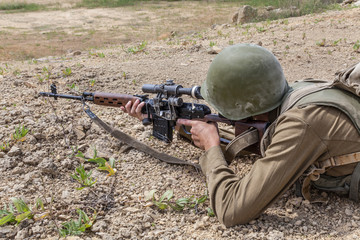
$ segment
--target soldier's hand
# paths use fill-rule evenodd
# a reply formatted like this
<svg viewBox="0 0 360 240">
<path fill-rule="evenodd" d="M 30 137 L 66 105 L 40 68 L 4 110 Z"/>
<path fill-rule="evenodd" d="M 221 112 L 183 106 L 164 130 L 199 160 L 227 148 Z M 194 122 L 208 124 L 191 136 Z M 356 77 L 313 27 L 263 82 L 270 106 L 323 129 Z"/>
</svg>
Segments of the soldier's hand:
<svg viewBox="0 0 360 240">
<path fill-rule="evenodd" d="M 208 123 L 196 120 L 178 119 L 176 124 L 181 124 L 187 126 L 191 126 L 191 130 L 190 131 L 192 135 L 192 139 L 195 145 L 202 149 L 207 150 L 214 146 L 219 146 L 220 144 L 220 139 L 218 131 L 217 124 L 215 123 Z"/>
<path fill-rule="evenodd" d="M 132 103 L 130 100 L 125 106 L 121 106 L 120 109 L 124 112 L 128 114 L 133 117 L 137 118 L 141 121 L 148 115 L 141 113 L 141 109 L 144 107 L 145 103 L 146 102 L 141 102 L 141 104 L 139 99 L 137 99 L 132 105 Z"/>
</svg>

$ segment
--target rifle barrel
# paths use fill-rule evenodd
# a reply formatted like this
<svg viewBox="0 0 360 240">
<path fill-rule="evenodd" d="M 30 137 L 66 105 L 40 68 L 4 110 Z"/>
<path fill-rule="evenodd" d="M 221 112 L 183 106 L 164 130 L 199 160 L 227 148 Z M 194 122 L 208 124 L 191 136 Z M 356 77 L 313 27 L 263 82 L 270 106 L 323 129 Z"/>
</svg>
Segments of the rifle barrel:
<svg viewBox="0 0 360 240">
<path fill-rule="evenodd" d="M 68 95 L 60 94 L 56 94 L 48 92 L 40 92 L 39 95 L 41 96 L 52 97 L 56 99 L 59 98 L 72 99 L 79 100 L 81 101 L 85 96 L 85 100 L 88 101 L 92 101 L 94 100 L 90 97 L 89 99 L 89 96 L 93 96 L 89 94 L 89 95 L 80 96 Z"/>
</svg>

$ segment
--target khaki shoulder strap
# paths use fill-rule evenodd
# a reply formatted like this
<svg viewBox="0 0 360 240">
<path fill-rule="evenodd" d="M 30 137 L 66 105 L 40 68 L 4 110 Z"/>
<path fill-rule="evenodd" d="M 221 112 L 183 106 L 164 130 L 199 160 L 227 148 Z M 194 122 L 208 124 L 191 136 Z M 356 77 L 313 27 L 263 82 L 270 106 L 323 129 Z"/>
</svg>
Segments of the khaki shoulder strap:
<svg viewBox="0 0 360 240">
<path fill-rule="evenodd" d="M 281 106 L 280 114 L 284 113 L 285 112 L 294 106 L 299 100 L 308 95 L 322 90 L 331 87 L 332 83 L 318 80 L 313 80 L 317 82 L 316 83 L 297 89 L 296 89 L 288 94 L 283 102 Z M 305 79 L 309 81 L 311 79 Z"/>
<path fill-rule="evenodd" d="M 326 172 L 329 168 L 341 166 L 354 163 L 360 163 L 360 152 L 353 153 L 334 157 L 333 157 L 321 162 L 317 162 L 318 167 L 312 165 L 303 182 L 302 187 L 302 193 L 303 197 L 311 202 L 319 202 L 319 200 L 311 200 L 310 189 L 311 181 L 317 181 L 320 177 L 320 175 Z M 355 186 L 350 186 L 350 198 L 354 200 L 358 199 L 358 194 L 359 188 L 358 190 L 359 179 L 353 177 L 350 184 Z M 360 169 L 360 164 L 356 167 Z M 353 176 L 357 176 L 356 174 Z M 356 172 L 358 171 L 353 171 Z"/>
</svg>

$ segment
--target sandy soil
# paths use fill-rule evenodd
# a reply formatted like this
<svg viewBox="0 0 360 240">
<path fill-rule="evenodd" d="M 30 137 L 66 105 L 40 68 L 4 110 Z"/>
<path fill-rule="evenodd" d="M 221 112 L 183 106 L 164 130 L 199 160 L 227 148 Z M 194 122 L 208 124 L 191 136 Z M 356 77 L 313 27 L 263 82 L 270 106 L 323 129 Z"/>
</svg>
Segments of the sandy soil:
<svg viewBox="0 0 360 240">
<path fill-rule="evenodd" d="M 199 31 L 213 24 L 228 22 L 232 14 L 238 7 L 232 2 L 219 7 L 214 3 L 207 4 L 202 2 L 194 3 L 188 2 L 160 3 L 145 3 L 121 8 L 73 9 L 74 1 L 67 1 L 60 3 L 48 0 L 38 4 L 50 4 L 49 9 L 57 7 L 62 9 L 52 11 L 16 13 L 9 14 L 0 11 L 0 60 L 24 60 L 52 55 L 61 55 L 73 50 L 85 50 L 111 44 L 122 44 L 137 41 L 147 41 L 157 39 L 163 39 L 173 34 L 181 35 L 185 33 Z"/>
<path fill-rule="evenodd" d="M 296 198 L 292 187 L 278 201 L 256 220 L 244 225 L 225 229 L 214 217 L 208 217 L 205 210 L 210 204 L 206 201 L 197 212 L 187 207 L 182 213 L 169 210 L 159 211 L 144 200 L 145 192 L 156 189 L 159 195 L 170 189 L 174 191 L 175 199 L 192 196 L 199 197 L 206 192 L 205 178 L 191 167 L 175 166 L 163 163 L 115 140 L 89 120 L 82 111 L 82 104 L 61 99 L 57 101 L 37 97 L 39 91 L 48 91 L 50 83 L 57 83 L 59 92 L 76 94 L 85 91 L 102 91 L 135 94 L 141 93 L 141 86 L 146 83 L 158 84 L 170 78 L 184 86 L 199 85 L 205 78 L 208 67 L 215 55 L 207 53 L 212 44 L 221 49 L 234 43 L 247 42 L 260 44 L 274 52 L 282 64 L 286 77 L 290 82 L 308 77 L 332 80 L 337 69 L 342 69 L 359 61 L 360 53 L 356 47 L 360 37 L 358 25 L 360 18 L 360 8 L 355 8 L 282 20 L 237 26 L 230 24 L 216 25 L 203 31 L 166 37 L 162 40 L 148 41 L 144 50 L 135 54 L 128 51 L 138 45 L 138 41 L 96 49 L 70 52 L 66 55 L 39 58 L 31 61 L 0 61 L 0 89 L 2 93 L 0 101 L 0 143 L 10 143 L 9 149 L 0 152 L 0 203 L 8 203 L 11 197 L 23 197 L 31 206 L 37 197 L 47 200 L 46 209 L 52 209 L 51 216 L 38 221 L 27 220 L 17 226 L 9 225 L 0 227 L 0 239 L 57 239 L 57 226 L 77 216 L 75 211 L 78 207 L 90 214 L 95 209 L 98 214 L 95 225 L 78 239 L 359 239 L 360 213 L 359 204 L 333 194 L 321 193 L 329 199 L 327 203 L 315 204 Z M 145 127 L 123 114 L 119 110 L 90 105 L 92 110 L 114 127 L 119 128 L 156 149 L 196 163 L 203 152 L 177 137 L 172 144 L 166 144 L 151 137 L 151 127 Z M 81 161 L 72 154 L 72 149 L 77 148 L 91 157 L 94 148 L 107 159 L 113 156 L 116 160 L 116 175 L 108 177 L 105 172 L 97 170 L 93 164 L 85 163 L 85 168 L 92 171 L 97 182 L 91 189 L 75 190 L 80 185 L 70 177 Z M 231 166 L 240 177 L 247 173 L 256 156 L 236 159 Z M 30 130 L 24 142 L 14 142 L 11 138 L 15 128 L 21 124 Z M 37 17 L 32 13 L 26 13 L 24 17 Z M 52 15 L 67 14 L 59 11 Z M 123 10 L 104 9 L 111 12 Z M 63 27 L 70 33 L 71 27 Z M 106 26 L 99 21 L 98 26 Z"/>
</svg>

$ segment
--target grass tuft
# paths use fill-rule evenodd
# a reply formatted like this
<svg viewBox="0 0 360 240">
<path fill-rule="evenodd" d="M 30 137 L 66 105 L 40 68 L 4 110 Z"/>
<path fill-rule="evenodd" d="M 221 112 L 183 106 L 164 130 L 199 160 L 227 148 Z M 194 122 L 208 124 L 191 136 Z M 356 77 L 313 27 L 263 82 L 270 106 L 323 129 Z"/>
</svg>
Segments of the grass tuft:
<svg viewBox="0 0 360 240">
<path fill-rule="evenodd" d="M 89 8 L 104 7 L 110 7 L 108 8 L 114 7 L 118 7 L 135 5 L 138 1 L 139 2 L 141 1 L 133 0 L 82 0 L 82 2 L 77 4 L 77 7 L 85 7 Z"/>
<path fill-rule="evenodd" d="M 32 3 L 28 3 L 22 2 L 24 3 L 0 3 L 0 10 L 13 12 L 14 11 L 38 11 L 44 9 L 44 6 L 38 4 Z"/>
</svg>

